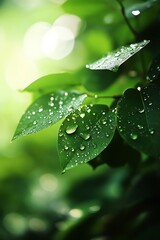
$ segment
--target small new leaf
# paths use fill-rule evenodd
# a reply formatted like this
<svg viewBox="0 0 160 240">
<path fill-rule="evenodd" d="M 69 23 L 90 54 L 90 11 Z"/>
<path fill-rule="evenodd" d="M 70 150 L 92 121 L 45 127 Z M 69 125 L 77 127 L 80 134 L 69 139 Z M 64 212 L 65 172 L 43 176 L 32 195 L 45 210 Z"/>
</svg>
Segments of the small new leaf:
<svg viewBox="0 0 160 240">
<path fill-rule="evenodd" d="M 52 125 L 57 122 L 61 119 L 69 114 L 79 106 L 87 96 L 86 94 L 81 94 L 76 92 L 68 91 L 57 91 L 59 92 L 51 93 L 42 96 L 33 102 L 29 107 L 21 118 L 13 138 L 13 140 L 17 138 L 18 137 L 37 132 Z"/>
<path fill-rule="evenodd" d="M 139 151 L 147 154 L 151 156 L 158 157 L 160 156 L 160 146 L 159 148 L 160 133 L 160 86 L 155 84 L 150 85 L 143 88 L 139 91 L 135 89 L 129 89 L 125 92 L 123 97 L 119 102 L 117 108 L 117 121 L 118 129 L 122 137 L 133 147 Z"/>
<path fill-rule="evenodd" d="M 114 135 L 116 127 L 115 112 L 110 110 L 106 105 L 86 105 L 76 110 L 67 117 L 62 124 L 59 131 L 58 142 L 58 148 L 62 166 L 63 170 L 67 170 L 76 166 L 87 162 L 91 160 L 101 153 L 108 145 L 111 141 Z"/>
<path fill-rule="evenodd" d="M 120 65 L 121 65 L 131 57 L 138 52 L 147 45 L 150 41 L 148 40 L 144 40 L 144 41 L 137 43 L 131 44 L 128 46 L 126 46 L 119 48 L 116 50 L 110 53 L 106 56 L 93 63 L 86 65 L 86 68 L 88 68 L 92 70 L 110 70 L 116 72 L 118 69 Z"/>
</svg>

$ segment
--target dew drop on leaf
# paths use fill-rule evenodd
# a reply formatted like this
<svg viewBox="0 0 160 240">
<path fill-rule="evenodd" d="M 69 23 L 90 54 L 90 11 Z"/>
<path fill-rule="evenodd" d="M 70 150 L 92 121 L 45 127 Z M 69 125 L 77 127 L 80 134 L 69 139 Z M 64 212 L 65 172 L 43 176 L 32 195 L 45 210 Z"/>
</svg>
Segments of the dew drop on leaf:
<svg viewBox="0 0 160 240">
<path fill-rule="evenodd" d="M 140 113 L 144 113 L 145 110 L 143 109 L 139 109 L 138 112 Z"/>
<path fill-rule="evenodd" d="M 143 129 L 143 126 L 142 125 L 138 125 L 138 129 Z"/>
<path fill-rule="evenodd" d="M 84 145 L 80 145 L 80 149 L 82 152 L 85 148 L 85 146 Z"/>
<path fill-rule="evenodd" d="M 153 135 L 155 131 L 153 130 L 155 129 L 149 129 L 150 134 Z"/>
<path fill-rule="evenodd" d="M 131 133 L 130 136 L 132 140 L 137 140 L 138 136 L 136 133 Z"/>
<path fill-rule="evenodd" d="M 82 118 L 86 117 L 85 116 L 85 113 L 81 113 L 80 116 Z"/>
<path fill-rule="evenodd" d="M 64 147 L 65 150 L 68 150 L 69 148 L 66 144 Z"/>
<path fill-rule="evenodd" d="M 86 133 L 80 133 L 80 137 L 85 140 L 91 139 L 89 138 L 91 137 L 90 134 Z"/>
<path fill-rule="evenodd" d="M 36 125 L 37 123 L 37 121 L 35 121 L 34 120 L 33 125 Z"/>
<path fill-rule="evenodd" d="M 38 112 L 42 112 L 43 110 L 42 106 L 41 108 L 39 108 Z"/>
<path fill-rule="evenodd" d="M 76 123 L 75 125 L 71 125 L 66 128 L 66 132 L 67 134 L 71 134 L 75 133 L 78 127 L 78 125 Z"/>
</svg>

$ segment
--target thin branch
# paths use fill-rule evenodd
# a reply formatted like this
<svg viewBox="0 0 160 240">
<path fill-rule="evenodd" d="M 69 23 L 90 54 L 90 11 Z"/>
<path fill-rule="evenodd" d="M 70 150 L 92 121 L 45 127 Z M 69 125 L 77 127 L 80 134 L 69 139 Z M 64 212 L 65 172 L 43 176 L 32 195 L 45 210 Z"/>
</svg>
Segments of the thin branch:
<svg viewBox="0 0 160 240">
<path fill-rule="evenodd" d="M 87 95 L 88 97 L 97 99 L 102 98 L 108 98 L 119 99 L 123 96 L 119 95 L 107 96 L 101 96 L 100 94 L 100 96 L 96 94 L 95 95 L 89 94 L 87 92 Z"/>
<path fill-rule="evenodd" d="M 136 39 L 138 38 L 138 34 L 134 28 L 133 28 L 128 19 L 125 13 L 125 9 L 121 1 L 122 0 L 117 0 L 117 1 L 119 4 L 120 5 L 122 14 L 125 21 L 131 32 L 132 32 Z"/>
</svg>

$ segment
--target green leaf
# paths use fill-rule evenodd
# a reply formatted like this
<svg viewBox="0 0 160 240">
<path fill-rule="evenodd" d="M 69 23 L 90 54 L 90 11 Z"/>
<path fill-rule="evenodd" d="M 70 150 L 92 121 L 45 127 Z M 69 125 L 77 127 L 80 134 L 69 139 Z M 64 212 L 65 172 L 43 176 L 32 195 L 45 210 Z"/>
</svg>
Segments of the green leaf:
<svg viewBox="0 0 160 240">
<path fill-rule="evenodd" d="M 90 16 L 104 12 L 104 14 L 107 10 L 107 5 L 105 1 L 104 0 L 100 0 L 95 2 L 92 0 L 86 0 L 88 1 L 82 0 L 72 0 L 65 2 L 62 7 L 65 11 L 66 12 L 78 15 L 81 17 L 86 17 Z"/>
<path fill-rule="evenodd" d="M 159 82 L 160 84 L 160 55 L 158 55 L 153 61 L 148 72 L 147 76 L 147 80 L 150 82 Z"/>
<path fill-rule="evenodd" d="M 92 70 L 106 70 L 117 71 L 120 65 L 121 65 L 131 57 L 138 52 L 147 45 L 150 41 L 148 40 L 144 40 L 144 41 L 137 43 L 131 44 L 128 46 L 126 46 L 119 48 L 116 50 L 110 53 L 106 56 L 91 64 L 86 65 L 86 68 L 88 68 Z"/>
<path fill-rule="evenodd" d="M 122 137 L 133 147 L 139 151 L 141 151 L 155 157 L 160 156 L 160 149 L 159 145 L 160 135 L 160 85 L 153 84 L 143 88 L 139 91 L 135 89 L 128 89 L 124 94 L 124 95 L 117 105 L 117 121 L 118 129 Z"/>
<path fill-rule="evenodd" d="M 87 96 L 86 94 L 81 94 L 76 92 L 68 91 L 57 91 L 59 92 L 51 93 L 42 96 L 33 102 L 33 104 L 29 107 L 21 118 L 13 138 L 13 140 L 17 138 L 18 137 L 37 132 L 52 125 L 57 122 L 61 119 L 69 114 L 79 106 Z"/>
<path fill-rule="evenodd" d="M 59 153 L 61 160 L 62 166 L 65 171 L 76 166 L 87 162 L 94 158 L 101 152 L 106 148 L 113 138 L 116 126 L 115 119 L 115 115 L 114 111 L 109 110 L 109 108 L 105 105 L 86 105 L 76 110 L 67 117 L 62 124 L 59 131 L 58 144 Z"/>
<path fill-rule="evenodd" d="M 37 91 L 42 91 L 45 89 L 49 89 L 50 91 L 64 88 L 76 86 L 81 84 L 81 82 L 78 77 L 79 75 L 79 73 L 59 73 L 57 74 L 52 74 L 44 76 L 38 79 L 32 83 L 27 87 L 23 90 L 26 91 L 32 92 Z"/>
<path fill-rule="evenodd" d="M 132 18 L 137 16 L 146 11 L 147 11 L 156 5 L 160 3 L 160 1 L 158 0 L 149 0 L 141 3 L 137 3 L 132 6 L 131 6 L 127 8 L 126 7 L 125 13 L 127 17 L 128 18 Z"/>
</svg>

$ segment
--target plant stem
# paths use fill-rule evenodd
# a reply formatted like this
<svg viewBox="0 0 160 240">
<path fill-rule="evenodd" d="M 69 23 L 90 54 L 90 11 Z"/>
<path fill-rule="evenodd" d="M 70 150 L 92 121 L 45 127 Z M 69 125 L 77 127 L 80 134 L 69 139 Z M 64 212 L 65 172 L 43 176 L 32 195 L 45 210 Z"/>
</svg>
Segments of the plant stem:
<svg viewBox="0 0 160 240">
<path fill-rule="evenodd" d="M 126 17 L 124 5 L 122 4 L 121 0 L 117 0 L 117 1 L 119 4 L 121 8 L 121 11 L 125 21 L 131 32 L 132 32 L 136 39 L 138 38 L 138 34 L 132 26 L 129 21 L 127 17 Z"/>
<path fill-rule="evenodd" d="M 121 97 L 121 95 L 105 96 L 101 96 L 94 94 L 96 95 L 88 94 L 87 92 L 87 95 L 88 97 L 97 99 L 100 98 L 107 98 L 120 99 Z"/>
</svg>

